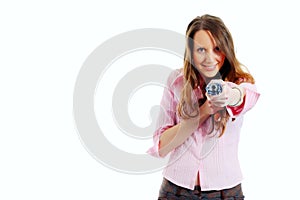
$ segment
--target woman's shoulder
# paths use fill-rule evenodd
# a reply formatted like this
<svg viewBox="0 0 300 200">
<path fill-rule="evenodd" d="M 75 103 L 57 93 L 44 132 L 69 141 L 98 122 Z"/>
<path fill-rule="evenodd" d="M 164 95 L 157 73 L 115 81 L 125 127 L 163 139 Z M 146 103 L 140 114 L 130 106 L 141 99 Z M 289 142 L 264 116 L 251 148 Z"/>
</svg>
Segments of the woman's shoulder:
<svg viewBox="0 0 300 200">
<path fill-rule="evenodd" d="M 168 77 L 168 81 L 167 82 L 169 86 L 174 86 L 180 84 L 184 83 L 183 82 L 183 68 L 176 68 L 178 69 L 173 69 L 169 75 Z"/>
</svg>

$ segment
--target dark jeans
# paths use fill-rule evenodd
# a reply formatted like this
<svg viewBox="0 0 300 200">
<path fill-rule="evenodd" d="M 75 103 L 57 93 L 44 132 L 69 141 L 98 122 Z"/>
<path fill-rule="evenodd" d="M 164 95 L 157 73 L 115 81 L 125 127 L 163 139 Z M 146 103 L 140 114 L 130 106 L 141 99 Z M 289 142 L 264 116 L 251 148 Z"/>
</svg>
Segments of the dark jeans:
<svg viewBox="0 0 300 200">
<path fill-rule="evenodd" d="M 200 200 L 198 199 L 205 200 L 243 200 L 244 196 L 242 191 L 241 184 L 229 189 L 226 189 L 218 191 L 201 191 L 201 190 L 200 186 L 196 186 L 194 190 L 189 190 L 189 189 L 178 186 L 164 178 L 160 189 L 159 194 L 158 200 Z"/>
</svg>

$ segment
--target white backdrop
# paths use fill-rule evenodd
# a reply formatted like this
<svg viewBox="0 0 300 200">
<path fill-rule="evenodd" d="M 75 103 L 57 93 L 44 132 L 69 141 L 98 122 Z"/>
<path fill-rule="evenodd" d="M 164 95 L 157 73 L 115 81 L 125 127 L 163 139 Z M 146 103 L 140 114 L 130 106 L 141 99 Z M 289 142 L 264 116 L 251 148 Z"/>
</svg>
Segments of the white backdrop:
<svg viewBox="0 0 300 200">
<path fill-rule="evenodd" d="M 103 42 L 118 34 L 138 28 L 160 28 L 172 30 L 184 34 L 187 25 L 194 17 L 207 13 L 221 17 L 233 35 L 238 59 L 247 66 L 256 79 L 261 96 L 256 107 L 246 115 L 240 146 L 240 158 L 244 175 L 243 189 L 247 199 L 294 199 L 298 190 L 296 181 L 300 179 L 299 168 L 298 144 L 299 132 L 297 117 L 299 111 L 297 95 L 298 88 L 299 29 L 297 29 L 299 16 L 296 1 L 291 0 L 271 2 L 255 1 L 175 1 L 167 0 L 139 1 L 135 0 L 125 1 L 110 0 L 105 2 L 97 1 L 13 1 L 0 2 L 0 86 L 1 90 L 0 119 L 0 199 L 6 200 L 33 199 L 124 199 L 149 200 L 156 199 L 162 178 L 161 171 L 149 174 L 135 175 L 117 172 L 101 164 L 90 155 L 83 146 L 78 135 L 73 117 L 73 92 L 76 79 L 82 64 L 91 52 Z M 133 122 L 144 127 L 149 123 L 148 112 L 151 105 L 160 101 L 161 89 L 149 87 L 137 92 L 131 99 L 128 110 Z M 127 140 L 114 124 L 109 111 L 98 115 L 107 118 L 106 126 L 114 131 L 115 137 L 107 135 L 111 142 L 125 151 L 137 153 L 143 152 L 150 146 L 152 141 Z M 155 61 L 177 68 L 181 61 L 173 57 L 166 63 L 162 56 L 152 54 Z M 136 62 L 140 64 L 149 64 L 150 60 L 141 55 Z M 97 91 L 95 108 L 101 107 L 101 97 Z M 150 93 L 153 101 L 146 101 L 145 95 Z M 107 80 L 118 81 L 111 73 Z M 130 62 L 130 58 L 119 63 Z M 137 102 L 145 101 L 144 106 Z"/>
</svg>

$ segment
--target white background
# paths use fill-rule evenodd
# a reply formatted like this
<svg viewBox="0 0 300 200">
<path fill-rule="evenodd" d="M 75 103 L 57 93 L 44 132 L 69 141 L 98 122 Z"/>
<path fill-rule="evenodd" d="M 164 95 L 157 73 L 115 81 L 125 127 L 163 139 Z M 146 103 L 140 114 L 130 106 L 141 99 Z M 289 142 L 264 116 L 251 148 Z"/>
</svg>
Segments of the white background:
<svg viewBox="0 0 300 200">
<path fill-rule="evenodd" d="M 256 79 L 261 96 L 257 105 L 246 115 L 240 146 L 240 158 L 245 178 L 242 186 L 247 199 L 292 199 L 297 198 L 300 163 L 298 153 L 299 124 L 298 119 L 299 109 L 297 105 L 299 54 L 299 13 L 296 1 L 289 0 L 283 1 L 185 1 L 158 0 L 146 1 L 55 1 L 12 1 L 0 2 L 0 86 L 1 90 L 0 119 L 0 199 L 6 200 L 33 199 L 138 199 L 149 200 L 156 199 L 162 178 L 161 171 L 149 174 L 135 175 L 120 173 L 110 169 L 97 162 L 84 148 L 79 138 L 73 118 L 73 92 L 76 79 L 82 65 L 89 54 L 104 41 L 123 32 L 140 28 L 164 28 L 184 34 L 187 25 L 194 17 L 207 13 L 221 17 L 233 35 L 239 60 L 247 66 Z M 158 102 L 160 92 L 153 90 L 153 101 Z M 130 106 L 130 115 L 134 117 L 134 110 L 141 110 Z M 132 101 L 138 102 L 142 93 Z M 140 151 L 141 147 L 137 144 L 136 151 Z M 107 112 L 107 118 L 111 117 L 111 113 Z M 126 145 L 122 145 L 122 149 L 126 150 Z M 149 121 L 142 121 L 144 126 Z M 152 144 L 150 139 L 147 144 Z"/>
</svg>

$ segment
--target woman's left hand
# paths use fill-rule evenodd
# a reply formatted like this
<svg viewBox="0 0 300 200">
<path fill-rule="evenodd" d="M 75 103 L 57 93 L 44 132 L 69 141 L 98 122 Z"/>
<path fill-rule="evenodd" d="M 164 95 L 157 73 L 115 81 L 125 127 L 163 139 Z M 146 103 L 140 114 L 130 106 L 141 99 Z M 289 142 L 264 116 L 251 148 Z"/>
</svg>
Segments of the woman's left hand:
<svg viewBox="0 0 300 200">
<path fill-rule="evenodd" d="M 214 106 L 219 107 L 223 107 L 228 105 L 229 104 L 232 91 L 232 89 L 227 83 L 220 79 L 213 79 L 215 80 L 211 80 L 209 84 L 213 83 L 220 84 L 222 87 L 222 92 L 220 94 L 214 95 L 209 95 L 207 92 L 206 95 L 208 99 Z"/>
</svg>

